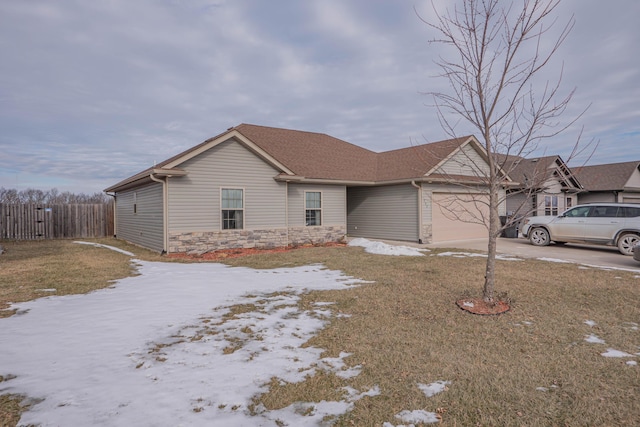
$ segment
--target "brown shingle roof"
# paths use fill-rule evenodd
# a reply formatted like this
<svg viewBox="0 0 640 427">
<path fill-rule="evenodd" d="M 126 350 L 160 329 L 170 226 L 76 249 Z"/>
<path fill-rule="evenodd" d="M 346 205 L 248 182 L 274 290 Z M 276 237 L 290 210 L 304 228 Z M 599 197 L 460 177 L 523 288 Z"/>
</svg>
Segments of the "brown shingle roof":
<svg viewBox="0 0 640 427">
<path fill-rule="evenodd" d="M 309 179 L 320 179 L 368 183 L 419 178 L 429 172 L 470 137 L 459 138 L 379 153 L 374 152 L 325 134 L 247 124 L 240 124 L 187 150 L 110 187 L 104 191 L 117 191 L 140 180 L 149 180 L 149 175 L 154 171 L 166 171 L 165 167 L 170 168 L 179 168 L 182 162 L 202 149 L 206 149 L 207 145 L 232 133 L 237 132 L 277 162 L 296 175 Z"/>
<path fill-rule="evenodd" d="M 376 181 L 383 181 L 403 179 L 418 178 L 423 177 L 443 160 L 446 158 L 464 142 L 470 138 L 470 136 L 460 138 L 447 140 L 379 153 Z"/>
<path fill-rule="evenodd" d="M 577 167 L 573 169 L 574 173 L 587 191 L 605 191 L 622 190 L 636 169 L 640 168 L 640 161 L 627 162 L 597 165 Z"/>
<path fill-rule="evenodd" d="M 234 128 L 274 158 L 298 175 L 306 178 L 373 181 L 375 177 L 376 153 L 363 148 L 325 134 L 244 124 Z"/>
</svg>

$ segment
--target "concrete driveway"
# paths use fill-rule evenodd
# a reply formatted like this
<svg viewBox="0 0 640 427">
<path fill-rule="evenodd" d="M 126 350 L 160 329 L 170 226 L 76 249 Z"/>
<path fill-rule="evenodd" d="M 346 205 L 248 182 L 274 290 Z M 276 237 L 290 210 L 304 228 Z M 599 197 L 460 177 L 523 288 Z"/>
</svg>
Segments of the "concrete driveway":
<svg viewBox="0 0 640 427">
<path fill-rule="evenodd" d="M 497 249 L 498 253 L 513 255 L 524 258 L 549 258 L 573 262 L 580 264 L 636 271 L 640 274 L 640 262 L 635 261 L 632 256 L 625 256 L 619 253 L 616 247 L 569 244 L 561 245 L 552 244 L 545 247 L 534 246 L 525 238 L 497 238 Z M 428 248 L 448 248 L 464 250 L 473 250 L 487 252 L 488 238 L 430 244 L 420 246 Z"/>
</svg>

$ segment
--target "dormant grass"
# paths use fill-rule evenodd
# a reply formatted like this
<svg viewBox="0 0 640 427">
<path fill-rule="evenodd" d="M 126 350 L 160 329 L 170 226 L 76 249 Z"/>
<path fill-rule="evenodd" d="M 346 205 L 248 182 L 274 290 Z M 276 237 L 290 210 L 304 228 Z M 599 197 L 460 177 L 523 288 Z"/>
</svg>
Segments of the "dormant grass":
<svg viewBox="0 0 640 427">
<path fill-rule="evenodd" d="M 297 401 L 310 402 L 344 399 L 344 385 L 363 391 L 378 385 L 382 394 L 356 401 L 353 410 L 334 423 L 340 426 L 381 426 L 384 421 L 402 424 L 394 415 L 403 410 L 424 410 L 438 413 L 444 426 L 538 426 L 633 425 L 640 417 L 639 389 L 640 367 L 625 364 L 628 359 L 606 358 L 600 355 L 610 347 L 633 354 L 640 352 L 640 279 L 630 272 L 581 269 L 571 264 L 558 264 L 532 260 L 498 262 L 497 291 L 512 304 L 509 312 L 499 316 L 476 316 L 459 309 L 454 302 L 462 296 L 478 296 L 483 282 L 483 258 L 457 258 L 429 253 L 423 257 L 397 257 L 367 254 L 361 248 L 339 247 L 332 248 L 310 247 L 287 252 L 226 259 L 226 264 L 263 269 L 322 263 L 328 268 L 341 270 L 349 275 L 376 282 L 347 290 L 315 292 L 303 296 L 300 309 L 310 309 L 315 302 L 330 301 L 335 315 L 326 328 L 306 344 L 325 349 L 324 357 L 336 357 L 342 352 L 352 353 L 346 360 L 348 366 L 363 366 L 360 375 L 346 380 L 323 372 L 297 384 L 283 384 L 274 379 L 268 392 L 253 402 L 275 410 Z M 0 256 L 0 286 L 3 302 L 30 299 L 43 296 L 37 289 L 57 289 L 56 293 L 82 293 L 110 285 L 111 281 L 134 273 L 125 255 L 64 241 L 20 243 L 2 242 L 8 252 Z M 15 425 L 21 409 L 17 396 L 3 396 L 0 402 L 0 420 L 7 425 Z M 169 261 L 163 257 L 110 238 L 99 241 L 131 251 L 140 259 Z M 417 386 L 440 380 L 451 382 L 445 391 L 427 399 Z M 606 344 L 591 344 L 584 340 L 591 333 L 605 340 Z M 583 323 L 588 319 L 597 323 L 592 327 Z M 250 308 L 239 306 L 236 315 Z"/>
</svg>

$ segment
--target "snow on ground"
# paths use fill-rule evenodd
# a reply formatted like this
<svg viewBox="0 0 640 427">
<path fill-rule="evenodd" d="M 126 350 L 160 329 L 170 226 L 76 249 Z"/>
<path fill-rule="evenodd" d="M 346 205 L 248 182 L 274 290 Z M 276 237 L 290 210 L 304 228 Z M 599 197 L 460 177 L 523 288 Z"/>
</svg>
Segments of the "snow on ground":
<svg viewBox="0 0 640 427">
<path fill-rule="evenodd" d="M 440 256 L 450 256 L 458 258 L 477 257 L 486 258 L 488 254 L 479 253 L 459 252 L 455 252 L 452 251 L 448 252 L 442 252 L 437 255 Z M 523 259 L 518 257 L 509 255 L 501 254 L 496 254 L 496 259 L 500 260 L 509 261 L 522 261 Z"/>
<path fill-rule="evenodd" d="M 302 346 L 331 319 L 330 301 L 317 303 L 312 309 L 301 311 L 298 306 L 299 295 L 310 290 L 346 289 L 365 282 L 318 265 L 270 270 L 235 268 L 213 263 L 156 263 L 133 260 L 138 265 L 140 275 L 123 279 L 108 288 L 82 295 L 52 296 L 14 305 L 19 314 L 0 320 L 0 343 L 11 343 L 0 347 L 0 374 L 6 378 L 0 385 L 0 394 L 24 394 L 34 405 L 22 415 L 21 424 L 49 426 L 68 425 L 118 426 L 125 425 L 205 425 L 316 426 L 349 411 L 359 398 L 381 394 L 377 385 L 367 391 L 342 386 L 343 400 L 331 402 L 298 402 L 280 410 L 270 411 L 260 405 L 249 411 L 253 398 L 267 391 L 270 380 L 277 377 L 281 383 L 302 381 L 320 370 L 333 372 L 346 381 L 360 373 L 361 365 L 349 367 L 345 360 L 351 355 L 343 351 L 336 357 L 321 358 L 322 349 Z M 421 256 L 421 250 L 356 239 L 349 244 L 365 247 L 368 252 L 389 255 Z M 406 409 L 395 415 L 402 423 L 434 423 L 439 421 L 439 415 L 420 409 Z M 437 381 L 430 384 L 416 384 L 427 397 L 447 389 L 448 381 Z M 601 356 L 632 358 L 639 356 L 610 348 Z M 593 344 L 605 344 L 604 340 L 592 334 L 584 339 Z M 230 306 L 241 305 L 247 309 L 231 316 Z M 463 256 L 483 256 L 478 254 L 452 252 L 440 255 Z M 95 245 L 131 256 L 128 252 L 106 245 Z M 638 324 L 630 323 L 623 326 L 630 331 L 638 330 Z M 636 360 L 628 360 L 627 366 L 637 366 Z M 585 324 L 593 328 L 595 322 L 587 320 Z"/>
<path fill-rule="evenodd" d="M 40 402 L 22 416 L 21 424 L 49 426 L 70 425 L 116 426 L 127 425 L 275 425 L 278 419 L 289 425 L 317 425 L 324 417 L 345 413 L 361 396 L 376 394 L 376 390 L 343 390 L 345 397 L 341 402 L 306 403 L 304 416 L 300 415 L 300 406 L 293 406 L 273 413 L 258 407 L 259 414 L 250 419 L 248 409 L 252 397 L 266 391 L 271 378 L 276 377 L 285 382 L 298 382 L 320 369 L 333 370 L 346 377 L 357 375 L 357 368 L 346 369 L 343 359 L 349 355 L 343 352 L 338 358 L 320 359 L 323 349 L 301 346 L 323 327 L 331 314 L 323 303 L 307 311 L 300 311 L 297 304 L 300 293 L 308 290 L 345 289 L 360 283 L 355 279 L 317 265 L 304 267 L 260 271 L 208 263 L 186 264 L 137 261 L 141 275 L 120 280 L 112 287 L 87 294 L 49 297 L 14 305 L 20 314 L 0 320 L 0 342 L 11 344 L 0 347 L 0 375 L 13 378 L 0 384 L 0 393 L 24 394 Z M 248 304 L 255 306 L 249 311 L 227 319 L 229 305 Z"/>
<path fill-rule="evenodd" d="M 586 335 L 585 340 L 586 342 L 600 344 L 605 344 L 606 342 L 604 340 L 593 334 L 591 334 L 587 336 Z"/>
<path fill-rule="evenodd" d="M 90 242 L 79 241 L 75 241 L 72 243 L 78 244 L 82 244 L 87 245 L 104 248 L 108 249 L 130 256 L 134 256 L 134 254 L 128 251 L 115 247 L 108 245 L 101 244 Z"/>
<path fill-rule="evenodd" d="M 349 241 L 348 246 L 354 246 L 363 247 L 367 253 L 398 256 L 424 256 L 423 252 L 428 252 L 430 249 L 422 249 L 406 246 L 399 246 L 387 244 L 382 242 L 374 241 L 362 238 L 356 238 Z"/>
</svg>

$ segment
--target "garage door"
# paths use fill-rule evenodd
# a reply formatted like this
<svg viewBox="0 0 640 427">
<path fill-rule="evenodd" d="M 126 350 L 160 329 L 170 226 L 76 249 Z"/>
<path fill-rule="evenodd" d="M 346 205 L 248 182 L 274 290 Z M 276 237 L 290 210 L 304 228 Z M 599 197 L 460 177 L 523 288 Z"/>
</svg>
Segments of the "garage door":
<svg viewBox="0 0 640 427">
<path fill-rule="evenodd" d="M 623 197 L 623 203 L 640 203 L 640 196 L 635 197 L 631 196 L 633 197 Z"/>
<path fill-rule="evenodd" d="M 488 196 L 473 196 L 466 194 L 443 194 L 433 193 L 432 216 L 432 236 L 433 242 L 442 242 L 487 237 L 488 233 L 486 226 L 480 222 L 489 217 Z"/>
</svg>

